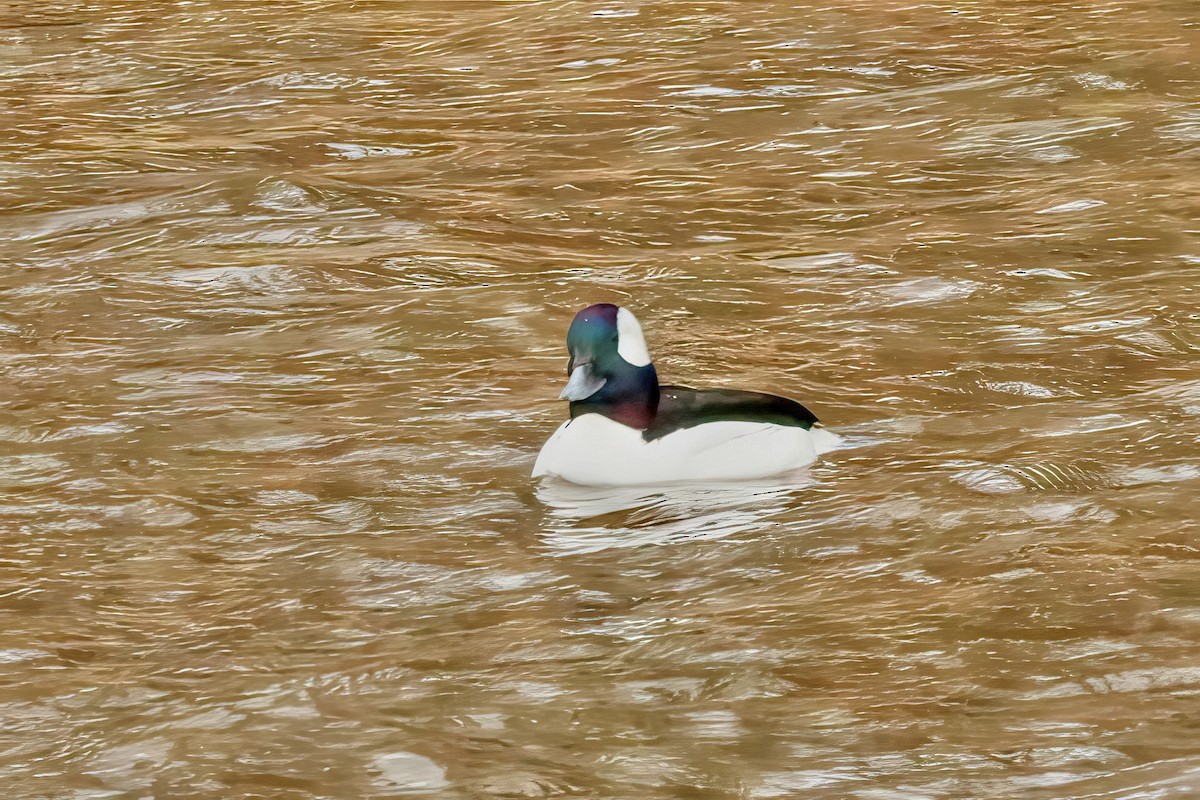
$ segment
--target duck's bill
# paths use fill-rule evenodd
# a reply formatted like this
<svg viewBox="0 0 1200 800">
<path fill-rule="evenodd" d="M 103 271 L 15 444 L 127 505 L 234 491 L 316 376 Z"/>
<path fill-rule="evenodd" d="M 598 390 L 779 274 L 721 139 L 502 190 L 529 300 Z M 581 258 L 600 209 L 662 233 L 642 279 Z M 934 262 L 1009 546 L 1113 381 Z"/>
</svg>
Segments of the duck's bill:
<svg viewBox="0 0 1200 800">
<path fill-rule="evenodd" d="M 593 395 L 605 385 L 607 379 L 596 376 L 592 371 L 590 363 L 576 366 L 570 376 L 568 383 L 560 395 L 560 399 L 565 399 L 571 401 L 583 400 Z"/>
</svg>

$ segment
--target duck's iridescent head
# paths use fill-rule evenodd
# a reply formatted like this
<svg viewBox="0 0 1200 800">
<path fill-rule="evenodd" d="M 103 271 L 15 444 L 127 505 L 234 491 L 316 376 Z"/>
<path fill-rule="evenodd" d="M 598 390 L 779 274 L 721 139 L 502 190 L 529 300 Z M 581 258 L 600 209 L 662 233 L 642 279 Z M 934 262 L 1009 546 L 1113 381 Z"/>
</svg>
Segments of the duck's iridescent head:
<svg viewBox="0 0 1200 800">
<path fill-rule="evenodd" d="M 575 316 L 567 335 L 567 348 L 570 355 L 567 369 L 570 379 L 560 398 L 578 402 L 593 396 L 611 380 L 632 369 L 640 369 L 651 365 L 651 360 L 640 326 L 633 314 L 626 309 L 612 304 L 595 304 L 584 309 Z"/>
</svg>

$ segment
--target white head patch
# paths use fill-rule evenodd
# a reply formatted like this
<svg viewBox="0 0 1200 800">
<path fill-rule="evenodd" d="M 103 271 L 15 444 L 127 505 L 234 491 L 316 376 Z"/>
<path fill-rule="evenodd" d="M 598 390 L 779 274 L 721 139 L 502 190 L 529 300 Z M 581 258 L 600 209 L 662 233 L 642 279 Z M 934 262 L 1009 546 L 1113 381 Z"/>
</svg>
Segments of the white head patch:
<svg viewBox="0 0 1200 800">
<path fill-rule="evenodd" d="M 650 364 L 651 360 L 640 326 L 633 314 L 623 307 L 619 307 L 617 313 L 618 345 L 618 353 L 621 358 L 633 366 L 640 367 Z"/>
</svg>

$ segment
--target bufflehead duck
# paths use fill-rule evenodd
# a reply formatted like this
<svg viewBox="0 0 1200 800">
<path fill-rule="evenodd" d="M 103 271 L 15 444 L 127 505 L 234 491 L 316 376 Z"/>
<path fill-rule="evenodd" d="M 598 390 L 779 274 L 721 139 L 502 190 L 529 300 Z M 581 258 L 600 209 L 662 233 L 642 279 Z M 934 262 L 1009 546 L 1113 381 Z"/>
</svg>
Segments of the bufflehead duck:
<svg viewBox="0 0 1200 800">
<path fill-rule="evenodd" d="M 639 324 L 630 310 L 610 304 L 594 304 L 576 314 L 567 334 L 569 380 L 560 397 L 570 401 L 570 417 L 545 443 L 536 461 L 532 477 L 555 475 L 573 483 L 594 486 L 658 485 L 683 482 L 748 480 L 780 474 L 806 465 L 838 445 L 840 437 L 822 428 L 814 414 L 796 401 L 768 394 L 726 389 L 699 390 L 685 387 L 660 385 Z"/>
</svg>

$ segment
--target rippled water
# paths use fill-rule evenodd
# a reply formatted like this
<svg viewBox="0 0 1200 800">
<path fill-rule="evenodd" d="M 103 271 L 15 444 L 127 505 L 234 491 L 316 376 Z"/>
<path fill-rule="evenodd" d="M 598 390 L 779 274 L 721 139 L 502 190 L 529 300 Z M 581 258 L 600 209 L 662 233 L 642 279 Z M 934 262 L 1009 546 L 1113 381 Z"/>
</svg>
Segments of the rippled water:
<svg viewBox="0 0 1200 800">
<path fill-rule="evenodd" d="M 0 17 L 2 340 L 0 777 L 9 798 L 358 797 L 827 798 L 1192 798 L 1200 796 L 1200 535 L 1196 507 L 1200 402 L 1200 14 L 1194 2 L 722 2 L 110 2 L 13 3 Z M 662 376 L 680 383 L 753 387 L 799 397 L 849 442 L 798 483 L 606 492 L 528 480 L 536 450 L 562 418 L 563 334 L 575 309 L 600 300 L 628 304 L 641 318 Z"/>
</svg>

